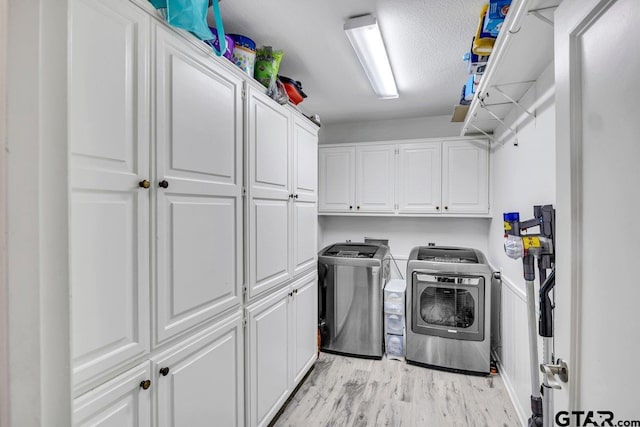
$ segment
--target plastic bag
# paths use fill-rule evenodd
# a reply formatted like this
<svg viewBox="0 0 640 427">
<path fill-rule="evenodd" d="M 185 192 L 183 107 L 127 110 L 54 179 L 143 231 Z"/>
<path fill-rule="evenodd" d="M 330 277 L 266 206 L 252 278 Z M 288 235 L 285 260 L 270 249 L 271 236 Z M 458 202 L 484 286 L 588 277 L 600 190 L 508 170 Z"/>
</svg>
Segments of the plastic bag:
<svg viewBox="0 0 640 427">
<path fill-rule="evenodd" d="M 256 53 L 256 58 L 254 76 L 262 85 L 269 89 L 274 90 L 280 63 L 283 56 L 283 50 L 274 51 L 271 46 L 263 46 L 258 49 Z"/>
<path fill-rule="evenodd" d="M 208 27 L 206 18 L 209 4 L 208 0 L 166 0 L 167 6 L 167 20 L 170 25 L 189 31 L 202 40 L 209 40 L 213 39 L 213 35 Z M 226 47 L 226 43 L 225 46 L 221 46 L 222 52 Z"/>
<path fill-rule="evenodd" d="M 167 0 L 149 0 L 150 3 L 157 9 L 166 9 L 167 7 Z"/>
</svg>

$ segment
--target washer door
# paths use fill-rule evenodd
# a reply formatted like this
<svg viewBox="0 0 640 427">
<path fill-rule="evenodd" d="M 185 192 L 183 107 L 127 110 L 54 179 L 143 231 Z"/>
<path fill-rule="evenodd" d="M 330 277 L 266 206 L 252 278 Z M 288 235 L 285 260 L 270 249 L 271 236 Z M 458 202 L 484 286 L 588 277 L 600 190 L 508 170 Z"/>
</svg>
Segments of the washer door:
<svg viewBox="0 0 640 427">
<path fill-rule="evenodd" d="M 416 333 L 465 340 L 483 341 L 484 337 L 484 277 L 480 276 L 446 275 L 434 275 L 414 272 L 413 276 L 412 297 L 412 330 Z"/>
</svg>

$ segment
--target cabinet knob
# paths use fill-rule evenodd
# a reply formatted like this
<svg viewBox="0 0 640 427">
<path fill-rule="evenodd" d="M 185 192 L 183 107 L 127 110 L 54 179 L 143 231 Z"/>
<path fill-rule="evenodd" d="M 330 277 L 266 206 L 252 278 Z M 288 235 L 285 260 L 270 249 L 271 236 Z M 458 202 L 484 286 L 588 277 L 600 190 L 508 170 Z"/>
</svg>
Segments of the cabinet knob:
<svg viewBox="0 0 640 427">
<path fill-rule="evenodd" d="M 165 189 L 169 187 L 169 185 L 168 181 L 164 180 L 161 180 L 159 183 L 159 185 L 160 187 Z"/>
<path fill-rule="evenodd" d="M 293 291 L 292 291 L 288 293 L 289 298 L 290 297 L 293 297 Z"/>
<path fill-rule="evenodd" d="M 146 179 L 139 182 L 139 187 L 146 189 L 150 188 L 150 182 Z"/>
<path fill-rule="evenodd" d="M 448 206 L 445 206 L 444 209 L 447 210 L 448 210 Z"/>
<path fill-rule="evenodd" d="M 354 208 L 353 207 L 351 204 L 349 207 L 350 210 Z"/>
<path fill-rule="evenodd" d="M 438 206 L 436 206 L 436 210 L 440 210 L 440 207 Z"/>
<path fill-rule="evenodd" d="M 298 199 L 298 194 L 295 194 L 294 197 L 296 199 Z"/>
<path fill-rule="evenodd" d="M 297 288 L 293 290 L 293 293 L 296 294 L 298 293 L 298 289 Z"/>
<path fill-rule="evenodd" d="M 289 198 L 291 199 L 295 196 L 293 194 L 289 194 Z"/>
<path fill-rule="evenodd" d="M 144 390 L 145 390 L 149 389 L 151 385 L 151 381 L 147 379 L 148 380 L 145 380 L 140 383 L 140 387 Z"/>
<path fill-rule="evenodd" d="M 170 368 L 168 367 L 164 367 L 160 369 L 159 372 L 162 376 L 167 376 L 170 370 Z"/>
<path fill-rule="evenodd" d="M 360 208 L 360 206 L 357 206 L 357 210 L 361 209 Z"/>
</svg>

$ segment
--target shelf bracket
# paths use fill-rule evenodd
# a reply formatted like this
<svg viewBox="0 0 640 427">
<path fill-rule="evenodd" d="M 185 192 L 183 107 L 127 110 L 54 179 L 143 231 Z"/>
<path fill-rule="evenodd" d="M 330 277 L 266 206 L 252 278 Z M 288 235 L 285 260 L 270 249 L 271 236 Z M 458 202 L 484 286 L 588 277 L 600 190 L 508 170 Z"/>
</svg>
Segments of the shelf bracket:
<svg viewBox="0 0 640 427">
<path fill-rule="evenodd" d="M 515 100 L 502 90 L 500 89 L 499 85 L 493 85 L 492 87 L 498 92 L 505 98 L 517 107 L 523 112 L 527 114 L 531 117 L 534 118 L 536 117 L 535 113 L 532 113 L 523 107 L 519 102 Z"/>
<path fill-rule="evenodd" d="M 552 6 L 550 7 L 541 8 L 529 10 L 527 13 L 534 16 L 543 22 L 547 24 L 553 28 L 555 23 L 540 13 L 541 11 L 553 9 L 557 8 L 557 6 Z"/>
<path fill-rule="evenodd" d="M 488 134 L 487 132 L 478 127 L 472 123 L 469 123 L 469 125 L 479 132 L 483 134 L 489 138 L 491 140 L 493 140 L 493 135 Z"/>
<path fill-rule="evenodd" d="M 487 107 L 484 103 L 483 99 L 480 99 L 480 107 L 484 109 L 486 111 L 496 120 L 501 124 L 508 130 L 517 138 L 517 131 L 516 131 L 508 125 L 499 117 L 488 108 Z"/>
</svg>

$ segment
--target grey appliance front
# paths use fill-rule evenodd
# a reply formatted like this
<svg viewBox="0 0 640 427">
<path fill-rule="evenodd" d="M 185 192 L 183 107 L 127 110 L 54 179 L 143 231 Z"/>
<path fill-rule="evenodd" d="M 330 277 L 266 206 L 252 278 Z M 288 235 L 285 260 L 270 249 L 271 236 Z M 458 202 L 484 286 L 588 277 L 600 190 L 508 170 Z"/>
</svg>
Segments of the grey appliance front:
<svg viewBox="0 0 640 427">
<path fill-rule="evenodd" d="M 319 257 L 319 321 L 321 333 L 321 347 L 322 351 L 372 358 L 381 358 L 383 354 L 382 290 L 389 274 L 388 248 L 376 246 L 368 248 L 333 245 L 322 251 Z"/>
</svg>

